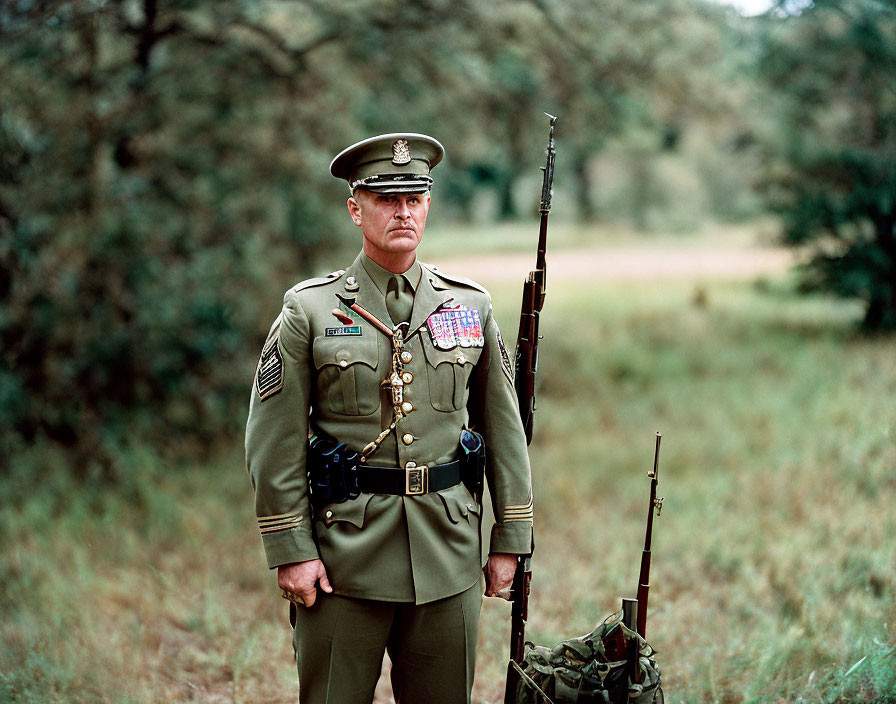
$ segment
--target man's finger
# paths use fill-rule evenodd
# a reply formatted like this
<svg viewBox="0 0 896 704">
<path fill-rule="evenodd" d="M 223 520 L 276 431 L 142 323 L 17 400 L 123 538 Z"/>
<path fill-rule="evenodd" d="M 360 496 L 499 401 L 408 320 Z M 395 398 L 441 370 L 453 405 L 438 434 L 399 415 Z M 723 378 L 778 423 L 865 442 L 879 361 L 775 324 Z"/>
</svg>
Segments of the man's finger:
<svg viewBox="0 0 896 704">
<path fill-rule="evenodd" d="M 320 585 L 322 590 L 327 593 L 332 593 L 333 590 L 329 582 L 325 569 L 321 567 L 319 579 Z"/>
<path fill-rule="evenodd" d="M 316 590 L 313 586 L 310 590 L 306 591 L 301 594 L 305 607 L 311 607 L 315 603 L 317 594 Z"/>
</svg>

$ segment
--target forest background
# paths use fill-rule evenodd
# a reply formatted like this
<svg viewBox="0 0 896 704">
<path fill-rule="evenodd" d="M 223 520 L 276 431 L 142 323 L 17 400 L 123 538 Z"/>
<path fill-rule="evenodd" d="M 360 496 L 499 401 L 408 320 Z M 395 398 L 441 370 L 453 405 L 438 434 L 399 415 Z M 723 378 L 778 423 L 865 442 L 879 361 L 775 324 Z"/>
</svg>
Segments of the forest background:
<svg viewBox="0 0 896 704">
<path fill-rule="evenodd" d="M 671 701 L 895 701 L 893 521 L 885 499 L 896 483 L 892 401 L 896 384 L 896 5 L 889 0 L 789 0 L 754 18 L 709 1 L 387 1 L 7 0 L 0 4 L 0 533 L 5 547 L 0 576 L 0 696 L 12 701 L 291 701 L 295 697 L 283 617 L 252 526 L 250 489 L 239 458 L 250 380 L 262 341 L 290 284 L 349 263 L 359 240 L 342 209 L 347 193 L 326 168 L 335 152 L 367 135 L 402 130 L 431 133 L 445 145 L 423 257 L 480 269 L 510 343 L 519 288 L 498 274 L 515 255 L 532 252 L 548 112 L 559 116 L 551 251 L 595 266 L 577 274 L 551 270 L 533 463 L 541 505 L 531 637 L 541 643 L 587 630 L 633 586 L 643 482 L 656 426 L 668 433 L 668 529 L 658 540 L 655 632 Z M 486 604 L 477 701 L 499 699 L 506 613 Z M 669 277 L 675 257 L 694 262 L 709 251 L 737 262 L 783 244 L 792 248 L 795 270 L 725 267 L 711 276 L 693 267 Z M 660 261 L 646 276 L 625 277 L 600 266 L 621 244 L 636 261 Z"/>
</svg>

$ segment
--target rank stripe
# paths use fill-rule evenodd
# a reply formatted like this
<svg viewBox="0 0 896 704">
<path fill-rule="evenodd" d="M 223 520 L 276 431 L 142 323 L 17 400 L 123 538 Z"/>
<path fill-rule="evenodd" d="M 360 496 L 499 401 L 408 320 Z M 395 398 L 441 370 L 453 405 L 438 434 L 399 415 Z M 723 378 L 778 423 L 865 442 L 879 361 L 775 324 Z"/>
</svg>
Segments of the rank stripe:
<svg viewBox="0 0 896 704">
<path fill-rule="evenodd" d="M 282 390 L 284 381 L 284 368 L 283 359 L 278 346 L 278 337 L 274 336 L 265 344 L 259 361 L 255 379 L 255 384 L 261 402 Z"/>
<path fill-rule="evenodd" d="M 289 524 L 299 523 L 303 520 L 301 516 L 289 519 L 284 519 L 280 521 L 267 523 L 263 524 L 259 523 L 259 527 L 263 529 L 268 529 L 277 526 Z"/>
<path fill-rule="evenodd" d="M 518 510 L 524 508 L 531 508 L 535 505 L 531 498 L 528 503 L 522 504 L 507 504 L 504 508 L 505 511 L 509 511 Z"/>
<path fill-rule="evenodd" d="M 283 526 L 297 524 L 303 521 L 301 517 L 290 519 L 285 519 L 281 521 L 274 523 L 259 525 L 260 529 L 265 530 L 271 529 L 279 526 Z"/>
<path fill-rule="evenodd" d="M 298 523 L 296 524 L 283 526 L 263 529 L 259 530 L 261 535 L 267 535 L 285 531 L 297 527 Z"/>
<path fill-rule="evenodd" d="M 302 517 L 296 517 L 298 518 L 288 519 L 283 521 L 262 526 L 259 526 L 261 534 L 265 534 L 284 531 L 297 526 L 302 522 Z"/>
<path fill-rule="evenodd" d="M 532 510 L 534 503 L 531 499 L 527 504 L 519 505 L 509 505 L 505 506 L 505 512 L 529 510 Z"/>
<path fill-rule="evenodd" d="M 533 515 L 528 517 L 523 517 L 505 518 L 501 523 L 520 522 L 533 522 Z"/>
<path fill-rule="evenodd" d="M 534 504 L 533 495 L 530 487 L 527 501 L 525 504 L 505 505 L 505 512 L 511 511 L 526 510 L 531 510 Z"/>
<path fill-rule="evenodd" d="M 292 513 L 287 513 L 275 515 L 259 517 L 257 519 L 260 525 L 262 523 L 275 522 L 283 519 L 296 518 L 301 518 L 301 514 L 297 512 Z"/>
</svg>

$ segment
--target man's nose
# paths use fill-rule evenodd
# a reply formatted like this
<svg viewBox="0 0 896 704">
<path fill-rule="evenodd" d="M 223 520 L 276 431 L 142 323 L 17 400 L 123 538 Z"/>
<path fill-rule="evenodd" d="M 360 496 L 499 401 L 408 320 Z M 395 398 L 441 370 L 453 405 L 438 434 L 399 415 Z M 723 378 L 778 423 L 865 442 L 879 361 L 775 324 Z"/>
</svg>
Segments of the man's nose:
<svg viewBox="0 0 896 704">
<path fill-rule="evenodd" d="M 401 198 L 397 201 L 395 216 L 401 218 L 406 218 L 410 216 L 410 211 L 406 199 Z"/>
</svg>

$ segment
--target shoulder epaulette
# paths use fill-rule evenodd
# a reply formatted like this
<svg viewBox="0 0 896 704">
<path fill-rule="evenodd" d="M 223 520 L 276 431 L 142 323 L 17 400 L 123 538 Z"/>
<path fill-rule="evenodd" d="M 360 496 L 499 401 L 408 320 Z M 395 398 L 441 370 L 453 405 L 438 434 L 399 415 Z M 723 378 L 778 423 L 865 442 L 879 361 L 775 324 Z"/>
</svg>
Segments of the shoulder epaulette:
<svg viewBox="0 0 896 704">
<path fill-rule="evenodd" d="M 465 277 L 445 273 L 433 265 L 422 263 L 420 264 L 427 270 L 433 273 L 437 276 L 451 283 L 469 287 L 479 291 L 489 296 L 488 291 L 483 286 L 476 282 Z"/>
<path fill-rule="evenodd" d="M 333 272 L 324 277 L 319 277 L 308 279 L 297 284 L 292 289 L 293 292 L 298 292 L 305 289 L 326 284 L 337 280 L 346 273 L 344 269 L 340 269 Z"/>
</svg>

